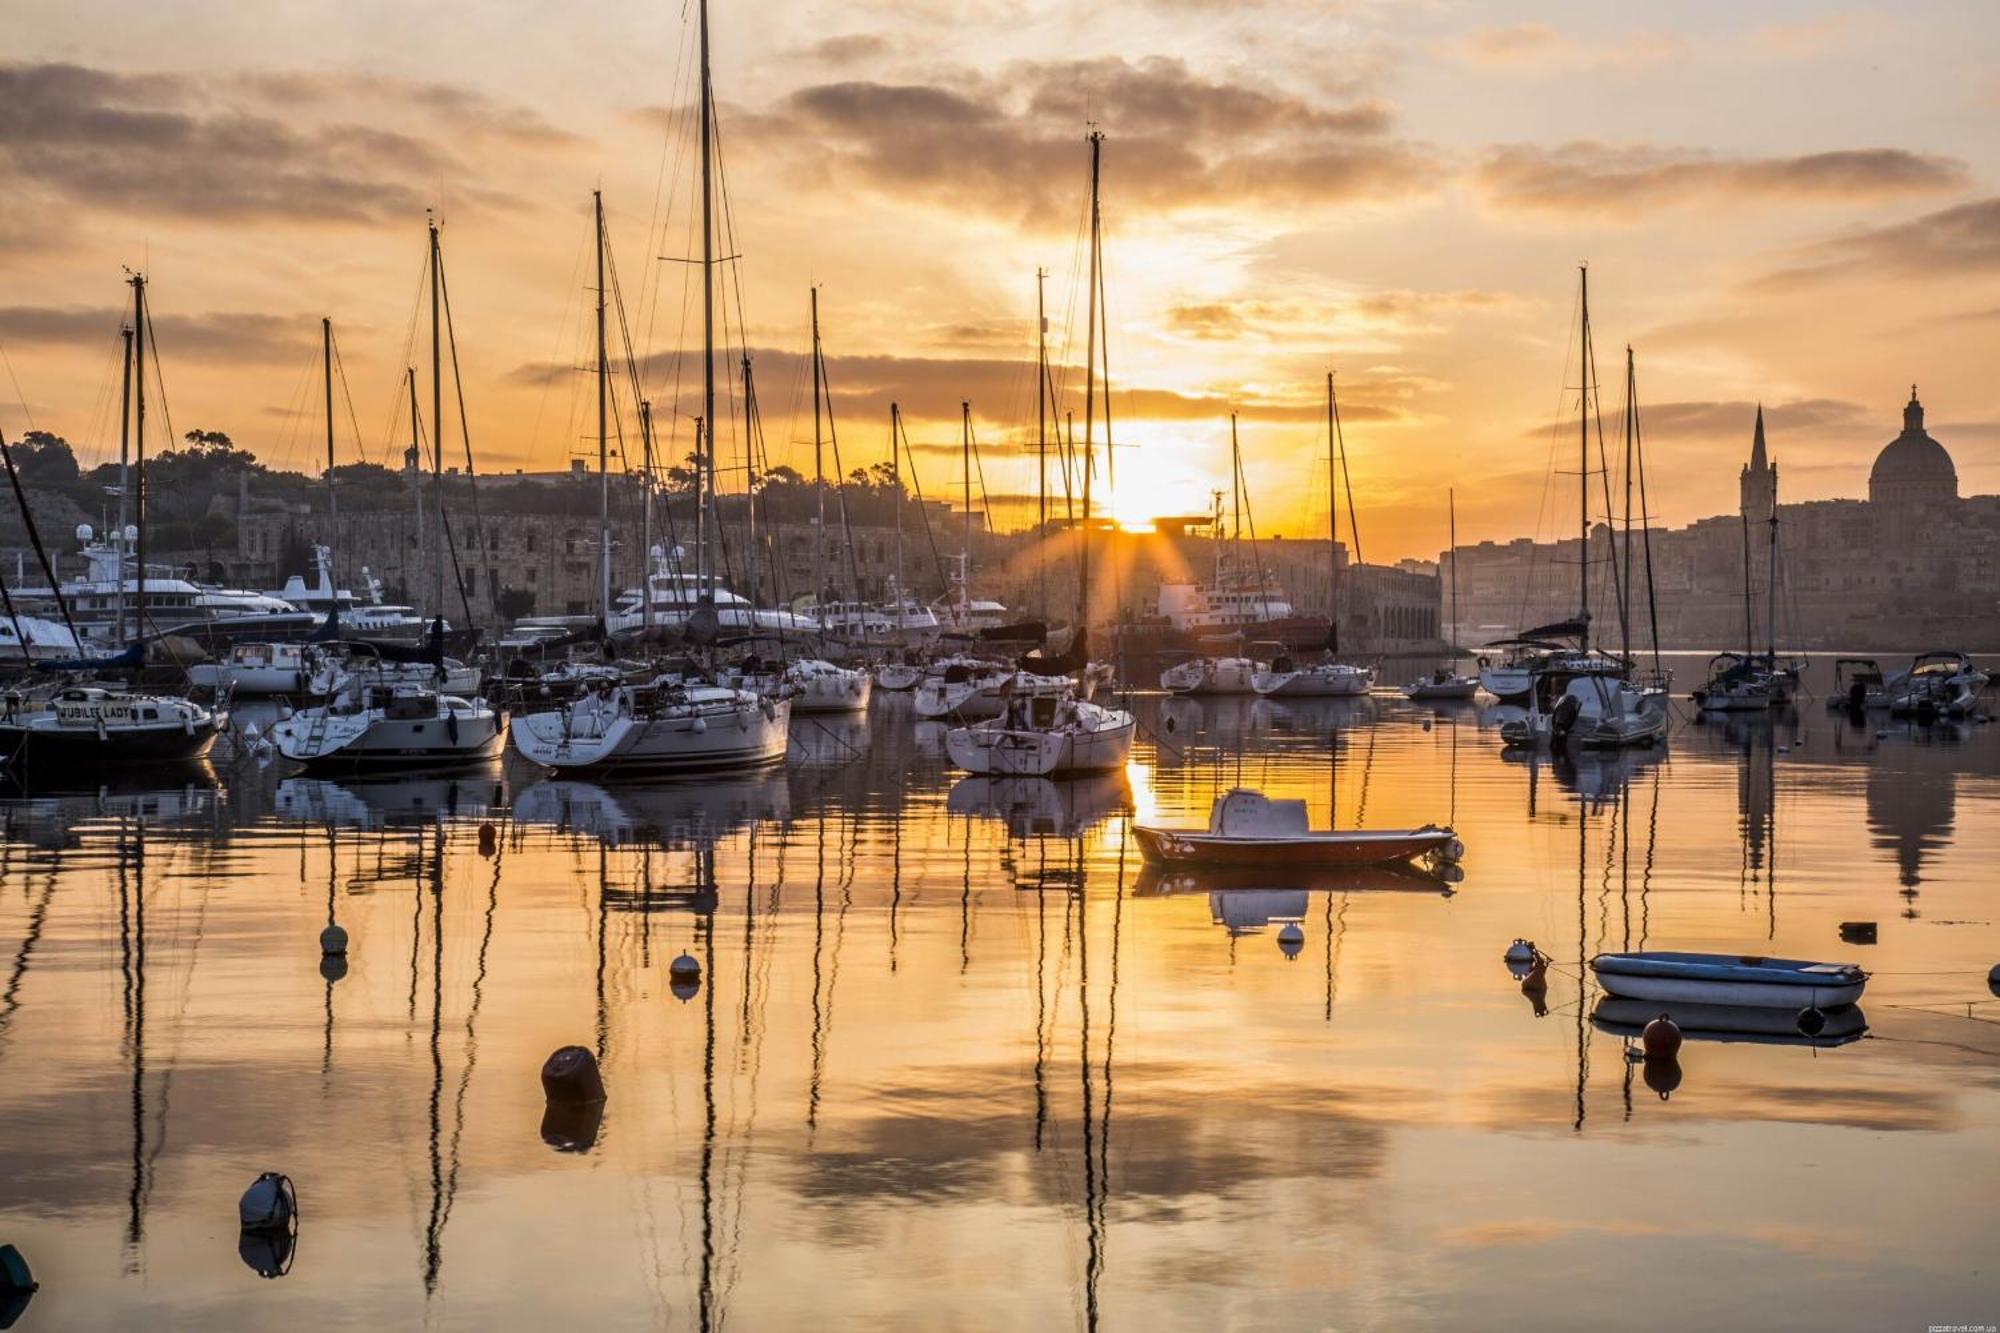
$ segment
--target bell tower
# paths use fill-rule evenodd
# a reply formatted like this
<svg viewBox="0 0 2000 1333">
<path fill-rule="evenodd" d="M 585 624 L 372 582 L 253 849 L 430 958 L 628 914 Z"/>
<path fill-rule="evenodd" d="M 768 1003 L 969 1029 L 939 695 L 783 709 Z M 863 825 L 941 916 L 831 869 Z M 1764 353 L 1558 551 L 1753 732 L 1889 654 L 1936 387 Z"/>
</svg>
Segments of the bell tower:
<svg viewBox="0 0 2000 1333">
<path fill-rule="evenodd" d="M 1771 517 L 1776 500 L 1777 486 L 1777 470 L 1768 457 L 1763 413 L 1760 403 L 1757 409 L 1750 461 L 1741 471 L 1739 483 L 1741 514 L 1753 522 L 1763 522 Z"/>
</svg>

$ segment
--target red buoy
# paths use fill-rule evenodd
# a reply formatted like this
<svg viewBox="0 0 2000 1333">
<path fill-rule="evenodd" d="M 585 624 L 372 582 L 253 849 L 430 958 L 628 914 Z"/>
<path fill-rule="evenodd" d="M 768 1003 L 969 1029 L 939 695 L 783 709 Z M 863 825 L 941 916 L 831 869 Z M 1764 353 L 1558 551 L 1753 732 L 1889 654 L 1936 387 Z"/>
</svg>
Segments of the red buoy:
<svg viewBox="0 0 2000 1333">
<path fill-rule="evenodd" d="M 1642 1033 L 1642 1042 L 1646 1056 L 1650 1059 L 1670 1059 L 1676 1055 L 1682 1044 L 1682 1032 L 1667 1013 L 1662 1013 L 1659 1017 L 1648 1023 Z"/>
</svg>

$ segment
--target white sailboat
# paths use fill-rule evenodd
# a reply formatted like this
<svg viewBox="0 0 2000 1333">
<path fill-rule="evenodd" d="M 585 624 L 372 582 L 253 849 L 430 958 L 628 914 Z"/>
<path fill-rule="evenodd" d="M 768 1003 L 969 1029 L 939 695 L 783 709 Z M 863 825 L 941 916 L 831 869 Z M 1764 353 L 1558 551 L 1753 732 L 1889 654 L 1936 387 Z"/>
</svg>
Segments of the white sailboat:
<svg viewBox="0 0 2000 1333">
<path fill-rule="evenodd" d="M 297 711 L 272 726 L 269 736 L 283 757 L 313 767 L 447 766 L 490 759 L 502 746 L 505 718 L 482 699 L 465 697 L 479 685 L 478 669 L 447 662 L 443 654 L 443 621 L 433 621 L 426 651 L 357 644 L 344 682 L 326 704 Z M 430 282 L 433 361 L 432 432 L 437 554 L 439 606 L 443 601 L 444 494 L 442 484 L 443 403 L 441 341 L 444 317 L 441 241 L 435 218 L 427 219 L 427 270 Z M 415 465 L 421 475 L 421 434 L 418 424 L 415 371 L 408 372 Z M 450 692 L 451 685 L 467 685 L 466 693 Z"/>
<path fill-rule="evenodd" d="M 1616 748 L 1649 746 L 1664 741 L 1670 717 L 1666 689 L 1631 681 L 1629 661 L 1590 649 L 1589 477 L 1593 474 L 1589 458 L 1592 355 L 1586 270 L 1581 271 L 1579 335 L 1580 363 L 1584 369 L 1579 418 L 1579 579 L 1578 650 L 1547 656 L 1534 669 L 1524 713 L 1501 723 L 1502 742 L 1511 747 L 1547 745 Z"/>
</svg>

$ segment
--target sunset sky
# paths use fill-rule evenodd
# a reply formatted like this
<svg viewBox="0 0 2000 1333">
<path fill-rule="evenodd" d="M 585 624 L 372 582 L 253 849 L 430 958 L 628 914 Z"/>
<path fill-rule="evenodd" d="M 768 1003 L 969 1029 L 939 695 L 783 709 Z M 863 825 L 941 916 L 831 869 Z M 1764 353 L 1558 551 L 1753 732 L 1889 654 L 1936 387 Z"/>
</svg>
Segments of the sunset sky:
<svg viewBox="0 0 2000 1333">
<path fill-rule="evenodd" d="M 929 494 L 956 484 L 957 402 L 972 399 L 989 491 L 1029 492 L 1035 268 L 1047 267 L 1052 348 L 1081 364 L 1086 122 L 1105 132 L 1105 216 L 1119 516 L 1199 510 L 1227 479 L 1228 411 L 1237 409 L 1260 532 L 1324 530 L 1322 376 L 1337 370 L 1367 556 L 1431 555 L 1444 543 L 1446 487 L 1456 487 L 1460 540 L 1560 532 L 1568 510 L 1545 495 L 1571 366 L 1577 263 L 1588 260 L 1605 410 L 1617 410 L 1624 344 L 1636 346 L 1657 517 L 1670 525 L 1733 508 L 1755 402 L 1763 401 L 1787 499 L 1857 495 L 1915 380 L 1967 494 L 2000 491 L 2000 385 L 1991 367 L 2000 327 L 2000 11 L 1987 0 L 1919 4 L 1288 3 L 1284 0 L 852 0 L 844 4 L 717 3 L 713 58 L 744 327 L 730 293 L 730 341 L 752 347 L 773 459 L 810 469 L 806 310 L 817 282 L 845 466 L 884 459 L 888 400 L 905 406 Z M 146 5 L 16 0 L 0 78 L 0 429 L 61 432 L 92 462 L 114 453 L 122 265 L 147 271 L 173 427 L 223 429 L 277 466 L 318 466 L 318 318 L 334 318 L 360 438 L 341 407 L 340 456 L 384 460 L 404 441 L 397 394 L 416 305 L 427 206 L 441 214 L 473 442 L 483 470 L 553 469 L 594 450 L 590 357 L 589 191 L 604 189 L 627 312 L 657 401 L 674 401 L 675 350 L 699 341 L 687 302 L 689 234 L 692 11 L 662 3 L 394 5 L 364 0 Z"/>
</svg>

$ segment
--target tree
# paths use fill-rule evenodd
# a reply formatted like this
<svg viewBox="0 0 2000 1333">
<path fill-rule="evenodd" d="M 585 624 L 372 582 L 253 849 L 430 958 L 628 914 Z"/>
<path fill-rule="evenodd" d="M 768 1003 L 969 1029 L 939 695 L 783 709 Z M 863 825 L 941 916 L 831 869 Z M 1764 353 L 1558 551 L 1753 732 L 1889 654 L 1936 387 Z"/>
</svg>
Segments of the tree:
<svg viewBox="0 0 2000 1333">
<path fill-rule="evenodd" d="M 235 447 L 230 436 L 224 432 L 190 429 L 182 437 L 193 448 L 200 451 L 215 451 L 223 453 L 235 452 Z"/>
<path fill-rule="evenodd" d="M 513 621 L 532 614 L 536 603 L 535 590 L 503 586 L 496 599 L 496 610 L 503 619 Z"/>
<path fill-rule="evenodd" d="M 75 483 L 80 475 L 73 449 L 65 439 L 45 430 L 29 430 L 11 450 L 24 481 L 31 480 L 42 486 L 61 486 Z"/>
</svg>

